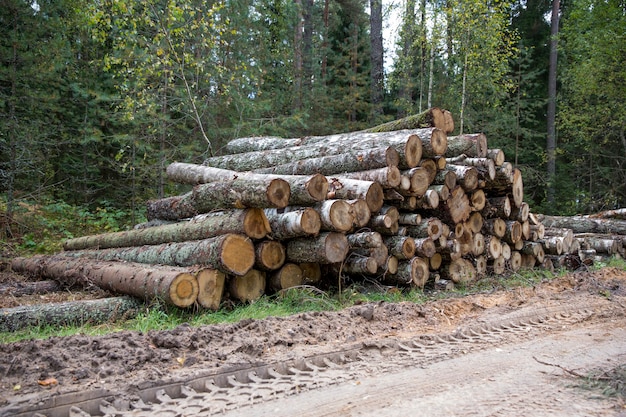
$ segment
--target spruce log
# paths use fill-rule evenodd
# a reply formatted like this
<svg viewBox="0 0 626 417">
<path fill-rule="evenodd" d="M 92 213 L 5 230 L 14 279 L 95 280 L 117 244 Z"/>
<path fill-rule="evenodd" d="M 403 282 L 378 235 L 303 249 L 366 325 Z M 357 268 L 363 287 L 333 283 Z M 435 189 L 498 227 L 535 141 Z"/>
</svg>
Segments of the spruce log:
<svg viewBox="0 0 626 417">
<path fill-rule="evenodd" d="M 245 274 L 240 276 L 232 276 L 228 281 L 229 292 L 230 296 L 244 303 L 247 303 L 255 301 L 259 299 L 264 295 L 266 286 L 266 273 L 262 271 L 252 269 Z"/>
<path fill-rule="evenodd" d="M 281 208 L 287 206 L 290 196 L 290 186 L 286 181 L 277 178 L 269 181 L 255 181 L 243 179 L 236 179 L 232 181 L 197 185 L 192 191 L 183 195 L 164 198 L 147 202 L 147 215 L 148 219 L 176 220 L 193 217 L 198 214 L 205 213 L 215 210 L 221 210 L 229 208 L 236 208 L 257 207 L 261 208 L 276 207 Z"/>
<path fill-rule="evenodd" d="M 254 239 L 262 239 L 271 231 L 269 222 L 262 210 L 257 208 L 248 209 L 234 209 L 209 213 L 197 216 L 187 221 L 141 229 L 95 235 L 71 239 L 64 242 L 63 246 L 64 250 L 77 250 L 95 248 L 100 249 L 162 244 L 172 242 L 179 242 L 204 239 L 230 233 L 244 234 Z"/>
<path fill-rule="evenodd" d="M 477 277 L 476 269 L 472 263 L 468 260 L 463 258 L 459 258 L 445 265 L 440 268 L 442 278 L 451 280 L 455 283 L 467 283 L 475 281 Z"/>
<path fill-rule="evenodd" d="M 384 188 L 394 188 L 400 186 L 402 178 L 400 170 L 395 166 L 390 166 L 382 168 L 363 171 L 351 172 L 342 172 L 340 175 L 345 178 L 377 182 Z"/>
<path fill-rule="evenodd" d="M 136 298 L 124 296 L 91 300 L 85 300 L 32 305 L 0 309 L 0 332 L 14 332 L 28 327 L 45 326 L 59 326 L 97 324 L 133 318 L 140 310 L 142 305 Z"/>
<path fill-rule="evenodd" d="M 397 150 L 392 146 L 364 149 L 350 150 L 349 148 L 342 150 L 342 153 L 309 158 L 273 166 L 253 170 L 253 172 L 262 174 L 289 175 L 306 175 L 315 174 L 330 175 L 351 172 L 367 171 L 386 167 L 397 166 L 400 164 L 400 156 Z"/>
<path fill-rule="evenodd" d="M 286 263 L 278 270 L 270 274 L 269 281 L 270 290 L 277 292 L 286 289 L 303 285 L 303 275 L 302 270 L 297 264 L 291 263 Z"/>
<path fill-rule="evenodd" d="M 518 208 L 523 202 L 524 192 L 522 175 L 519 169 L 515 168 L 510 176 L 501 173 L 503 167 L 498 168 L 496 171 L 496 178 L 492 181 L 486 181 L 485 189 L 488 194 L 495 196 L 498 194 L 511 194 L 513 203 Z"/>
<path fill-rule="evenodd" d="M 351 234 L 346 235 L 347 240 L 351 249 L 360 248 L 374 248 L 379 247 L 383 245 L 383 237 L 377 232 L 371 232 L 363 232 Z"/>
<path fill-rule="evenodd" d="M 388 253 L 393 256 L 394 256 L 400 260 L 406 260 L 414 257 L 416 249 L 416 245 L 414 240 L 412 237 L 404 236 L 386 236 L 383 240 L 388 249 Z M 433 248 L 434 250 L 434 243 Z"/>
<path fill-rule="evenodd" d="M 569 217 L 563 216 L 539 216 L 540 221 L 548 228 L 563 228 L 570 229 L 575 233 L 588 233 L 615 234 L 626 235 L 626 220 L 607 219 L 597 218 L 593 218 L 582 216 L 573 216 Z M 546 228 L 546 234 L 549 231 Z"/>
<path fill-rule="evenodd" d="M 277 209 L 265 209 L 264 212 L 270 225 L 272 238 L 278 240 L 284 240 L 299 237 L 318 234 L 321 228 L 321 221 L 320 216 L 317 211 L 312 208 L 309 207 L 282 213 Z"/>
<path fill-rule="evenodd" d="M 384 192 L 382 187 L 379 183 L 371 181 L 358 180 L 342 177 L 333 177 L 329 179 L 329 188 L 328 199 L 345 199 L 345 200 L 360 199 L 365 200 L 371 212 L 378 212 L 384 203 Z"/>
<path fill-rule="evenodd" d="M 194 185 L 217 182 L 228 182 L 237 179 L 243 179 L 262 182 L 266 183 L 277 178 L 281 179 L 289 183 L 291 191 L 289 202 L 290 205 L 306 205 L 313 204 L 318 201 L 323 201 L 326 197 L 328 189 L 328 183 L 326 178 L 322 175 L 320 171 L 316 171 L 305 173 L 311 175 L 280 175 L 262 174 L 250 172 L 240 172 L 194 164 L 182 163 L 172 163 L 167 167 L 166 172 L 169 178 L 173 181 L 180 183 Z"/>
<path fill-rule="evenodd" d="M 71 283 L 80 282 L 92 284 L 109 291 L 137 297 L 147 301 L 160 300 L 168 304 L 184 308 L 194 304 L 197 298 L 199 289 L 195 275 L 185 268 L 149 265 L 135 263 L 108 261 L 103 261 L 81 258 L 70 258 L 60 255 L 54 256 L 37 256 L 29 258 L 17 258 L 12 261 L 12 269 L 17 272 L 24 271 L 31 273 L 37 273 L 44 277 Z"/>
<path fill-rule="evenodd" d="M 348 240 L 344 234 L 332 232 L 325 232 L 313 238 L 301 238 L 288 241 L 286 245 L 287 253 L 287 260 L 294 263 L 311 262 L 316 262 L 321 264 L 325 264 L 342 262 L 346 257 L 349 250 Z"/>
<path fill-rule="evenodd" d="M 255 268 L 264 271 L 272 271 L 281 268 L 285 262 L 286 257 L 286 253 L 284 245 L 278 241 L 266 240 L 255 244 Z"/>
<path fill-rule="evenodd" d="M 147 245 L 135 247 L 115 248 L 100 250 L 91 250 L 64 252 L 65 257 L 87 257 L 99 260 L 122 260 L 130 262 L 137 262 L 147 264 L 161 264 L 175 266 L 181 266 L 202 265 L 219 270 L 225 273 L 239 275 L 245 274 L 254 264 L 254 246 L 251 240 L 243 235 L 227 234 L 211 238 L 197 241 L 179 242 L 157 245 Z"/>
<path fill-rule="evenodd" d="M 481 133 L 476 134 L 467 134 L 448 137 L 448 148 L 444 155 L 449 158 L 458 156 L 464 154 L 469 157 L 483 158 L 487 156 L 488 149 L 486 136 Z"/>
<path fill-rule="evenodd" d="M 197 300 L 198 304 L 204 308 L 216 311 L 219 309 L 224 292 L 225 286 L 226 276 L 223 272 L 212 269 L 202 269 L 196 273 L 199 290 Z"/>
<path fill-rule="evenodd" d="M 416 129 L 436 127 L 445 131 L 450 128 L 447 118 L 443 110 L 438 108 L 430 108 L 420 113 L 412 115 L 396 120 L 385 123 L 365 130 L 367 132 L 386 132 L 407 129 Z"/>
</svg>

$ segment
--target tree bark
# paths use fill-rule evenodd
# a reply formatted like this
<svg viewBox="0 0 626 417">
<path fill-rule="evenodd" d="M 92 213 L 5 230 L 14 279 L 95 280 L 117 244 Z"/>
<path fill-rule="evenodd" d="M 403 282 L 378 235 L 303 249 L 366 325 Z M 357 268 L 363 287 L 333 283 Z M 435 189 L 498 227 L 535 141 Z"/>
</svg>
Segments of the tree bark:
<svg viewBox="0 0 626 417">
<path fill-rule="evenodd" d="M 255 208 L 248 209 L 234 209 L 209 213 L 197 216 L 187 221 L 141 229 L 95 235 L 71 239 L 64 242 L 63 246 L 64 250 L 78 250 L 94 248 L 100 249 L 162 244 L 173 242 L 180 242 L 204 239 L 230 233 L 244 234 L 254 239 L 261 239 L 271 232 L 270 224 L 262 209 Z"/>
<path fill-rule="evenodd" d="M 469 166 L 449 164 L 446 167 L 445 171 L 450 171 L 454 172 L 457 184 L 461 186 L 465 191 L 470 192 L 474 190 L 478 187 L 478 182 L 479 178 L 478 171 L 475 167 Z"/>
<path fill-rule="evenodd" d="M 197 279 L 187 268 L 160 266 L 123 262 L 103 261 L 81 258 L 70 258 L 60 255 L 54 256 L 37 256 L 29 258 L 17 258 L 12 261 L 12 267 L 14 271 L 24 271 L 71 284 L 78 282 L 89 283 L 109 291 L 137 297 L 147 301 L 160 300 L 168 304 L 185 308 L 195 303 L 199 290 Z"/>
<path fill-rule="evenodd" d="M 406 226 L 407 231 L 407 235 L 416 238 L 424 238 L 429 237 L 434 240 L 438 239 L 441 235 L 443 231 L 443 227 L 442 223 L 440 219 L 436 217 L 422 219 L 422 223 L 416 226 Z"/>
<path fill-rule="evenodd" d="M 355 172 L 345 172 L 341 173 L 341 177 L 346 178 L 360 180 L 377 182 L 384 188 L 394 188 L 400 186 L 402 176 L 400 171 L 395 165 L 382 168 Z"/>
<path fill-rule="evenodd" d="M 493 160 L 496 167 L 502 166 L 505 161 L 505 156 L 504 152 L 500 149 L 488 149 L 487 154 L 487 158 L 491 159 Z"/>
<path fill-rule="evenodd" d="M 422 222 L 422 218 L 420 214 L 418 213 L 399 213 L 398 222 L 402 225 L 418 225 Z"/>
<path fill-rule="evenodd" d="M 420 197 L 426 192 L 431 184 L 429 174 L 427 170 L 421 167 L 417 167 L 409 170 L 402 171 L 402 175 L 408 177 L 410 181 L 410 187 L 408 191 L 401 190 L 398 192 L 403 195 Z"/>
<path fill-rule="evenodd" d="M 626 220 L 603 219 L 599 219 L 582 216 L 573 216 L 569 217 L 563 216 L 539 216 L 539 218 L 546 228 L 546 233 L 549 232 L 548 228 L 565 228 L 570 229 L 575 233 L 598 233 L 607 234 L 614 233 L 624 235 L 626 235 Z"/>
<path fill-rule="evenodd" d="M 437 210 L 430 211 L 433 216 L 440 217 L 441 221 L 450 224 L 456 224 L 461 223 L 467 220 L 471 213 L 471 206 L 467 195 L 462 188 L 462 187 L 458 186 L 451 191 L 450 196 L 447 200 L 440 204 Z"/>
<path fill-rule="evenodd" d="M 328 191 L 328 180 L 318 171 L 303 173 L 308 175 L 294 175 L 299 173 L 278 173 L 286 175 L 273 175 L 273 173 L 240 172 L 194 164 L 182 163 L 172 163 L 167 168 L 167 175 L 171 180 L 179 183 L 195 185 L 219 182 L 229 182 L 238 179 L 268 183 L 275 179 L 280 179 L 289 183 L 290 188 L 289 205 L 309 205 L 325 199 Z"/>
<path fill-rule="evenodd" d="M 59 303 L 42 304 L 0 309 L 0 332 L 14 332 L 28 327 L 41 326 L 60 326 L 92 324 L 97 324 L 132 318 L 140 311 L 141 304 L 137 299 L 130 297 L 114 297 L 101 299 L 74 301 Z"/>
<path fill-rule="evenodd" d="M 407 236 L 386 236 L 383 240 L 388 249 L 388 253 L 393 256 L 394 256 L 400 260 L 407 260 L 412 258 L 415 256 L 416 246 L 415 240 L 411 237 Z M 433 253 L 434 251 L 434 243 L 433 245 Z"/>
<path fill-rule="evenodd" d="M 353 225 L 358 229 L 364 227 L 369 223 L 371 216 L 371 211 L 367 204 L 365 200 L 359 199 L 355 199 L 353 200 L 345 200 L 351 207 L 354 220 Z"/>
<path fill-rule="evenodd" d="M 227 182 L 203 184 L 196 186 L 192 191 L 181 196 L 176 196 L 147 202 L 147 215 L 148 219 L 178 220 L 193 217 L 198 214 L 222 209 L 255 207 L 262 208 L 276 207 L 281 208 L 287 206 L 290 198 L 290 186 L 286 181 L 276 178 L 268 182 L 264 181 L 254 181 L 242 179 L 237 179 Z"/>
<path fill-rule="evenodd" d="M 323 233 L 313 238 L 302 238 L 290 240 L 286 243 L 287 255 L 287 260 L 294 263 L 311 262 L 316 262 L 322 264 L 336 263 L 341 262 L 346 258 L 349 248 L 348 240 L 344 234 L 331 232 Z"/>
<path fill-rule="evenodd" d="M 283 213 L 276 209 L 265 209 L 264 212 L 270 225 L 272 238 L 278 240 L 283 240 L 310 235 L 315 235 L 319 233 L 322 224 L 320 216 L 316 210 L 309 207 Z"/>
<path fill-rule="evenodd" d="M 384 57 L 383 38 L 382 31 L 383 23 L 382 0 L 370 0 L 370 54 L 371 58 L 370 79 L 371 90 L 370 94 L 370 98 L 372 106 L 372 118 L 374 119 L 383 114 L 384 78 Z"/>
<path fill-rule="evenodd" d="M 5 284 L 0 284 L 0 295 L 9 295 L 13 297 L 21 297 L 27 295 L 38 294 L 42 294 L 61 291 L 64 287 L 58 281 L 52 280 L 47 280 L 43 281 L 37 281 L 17 282 Z"/>
<path fill-rule="evenodd" d="M 436 252 L 436 247 L 433 239 L 429 238 L 418 238 L 414 239 L 415 249 L 415 255 L 426 258 L 431 258 Z"/>
<path fill-rule="evenodd" d="M 467 134 L 448 137 L 447 150 L 444 155 L 448 158 L 456 157 L 460 155 L 465 155 L 468 157 L 481 158 L 485 158 L 488 152 L 487 139 L 485 135 L 481 133 L 476 134 Z"/>
<path fill-rule="evenodd" d="M 266 273 L 251 268 L 245 275 L 229 277 L 228 286 L 230 296 L 244 303 L 247 303 L 255 301 L 259 299 L 264 295 L 266 286 Z"/>
<path fill-rule="evenodd" d="M 239 154 L 257 151 L 261 151 L 277 149 L 282 149 L 301 145 L 302 141 L 302 138 L 284 138 L 272 136 L 268 137 L 249 137 L 239 138 L 229 141 L 222 149 L 222 153 L 228 155 Z"/>
<path fill-rule="evenodd" d="M 176 266 L 183 266 L 202 265 L 219 270 L 227 274 L 242 275 L 249 271 L 254 264 L 254 247 L 252 241 L 243 235 L 227 234 L 211 238 L 197 241 L 179 242 L 157 245 L 146 245 L 137 247 L 117 248 L 64 252 L 64 256 L 75 257 L 86 257 L 101 260 L 120 260 L 150 264 L 160 264 Z"/>
<path fill-rule="evenodd" d="M 372 212 L 377 212 L 384 205 L 384 192 L 382 187 L 378 182 L 358 180 L 342 177 L 331 177 L 329 185 L 329 190 L 328 199 L 342 199 L 346 200 L 361 199 L 365 201 Z"/>
<path fill-rule="evenodd" d="M 367 132 L 386 132 L 409 129 L 419 129 L 436 127 L 444 131 L 447 129 L 446 118 L 443 111 L 438 108 L 430 108 L 420 113 L 412 115 L 376 126 L 365 130 Z"/>
<path fill-rule="evenodd" d="M 384 245 L 382 236 L 377 232 L 369 232 L 363 232 L 351 234 L 346 235 L 347 240 L 351 249 L 360 248 L 375 248 Z"/>
<path fill-rule="evenodd" d="M 358 275 L 363 274 L 368 275 L 372 275 L 376 274 L 379 266 L 375 258 L 371 257 L 359 256 L 348 256 L 348 257 L 344 262 L 341 268 L 342 272 L 343 272 L 349 275 Z"/>
<path fill-rule="evenodd" d="M 481 212 L 484 218 L 490 219 L 491 218 L 509 218 L 512 210 L 510 200 L 507 195 L 500 197 L 489 197 L 486 199 L 485 206 Z"/>
</svg>

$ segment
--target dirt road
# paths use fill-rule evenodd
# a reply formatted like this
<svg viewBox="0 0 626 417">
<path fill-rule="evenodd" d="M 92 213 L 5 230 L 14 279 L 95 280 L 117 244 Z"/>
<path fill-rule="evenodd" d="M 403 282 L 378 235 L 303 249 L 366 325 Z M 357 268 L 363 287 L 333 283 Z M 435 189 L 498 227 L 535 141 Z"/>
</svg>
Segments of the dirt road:
<svg viewBox="0 0 626 417">
<path fill-rule="evenodd" d="M 416 416 L 615 416 L 626 412 L 622 401 L 573 386 L 585 380 L 574 376 L 626 364 L 626 271 L 609 268 L 594 272 L 571 274 L 535 286 L 435 301 L 422 305 L 407 303 L 383 303 L 359 305 L 337 312 L 306 313 L 285 318 L 273 318 L 197 328 L 182 325 L 171 331 L 141 333 L 123 332 L 101 337 L 75 336 L 0 345 L 0 415 L 22 416 L 38 414 L 50 416 L 82 415 L 149 416 L 160 415 L 303 416 Z M 43 388 L 38 382 L 52 377 L 57 383 Z"/>
</svg>

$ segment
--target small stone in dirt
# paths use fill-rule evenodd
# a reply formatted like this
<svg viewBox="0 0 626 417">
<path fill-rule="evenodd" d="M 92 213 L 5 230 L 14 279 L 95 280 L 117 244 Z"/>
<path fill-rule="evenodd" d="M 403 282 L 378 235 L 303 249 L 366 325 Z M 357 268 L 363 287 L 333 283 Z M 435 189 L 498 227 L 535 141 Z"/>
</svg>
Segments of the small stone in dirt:
<svg viewBox="0 0 626 417">
<path fill-rule="evenodd" d="M 366 320 L 369 321 L 373 320 L 374 312 L 374 305 L 369 304 L 358 309 L 357 314 L 362 317 Z"/>
</svg>

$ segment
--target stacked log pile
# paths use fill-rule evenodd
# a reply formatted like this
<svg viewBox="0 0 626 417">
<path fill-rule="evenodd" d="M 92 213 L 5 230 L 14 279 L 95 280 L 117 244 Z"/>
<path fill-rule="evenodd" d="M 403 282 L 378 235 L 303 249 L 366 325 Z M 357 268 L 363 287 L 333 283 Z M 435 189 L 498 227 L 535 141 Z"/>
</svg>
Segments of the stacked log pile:
<svg viewBox="0 0 626 417">
<path fill-rule="evenodd" d="M 522 173 L 505 160 L 502 150 L 489 148 L 484 134 L 449 135 L 454 129 L 449 112 L 432 109 L 421 114 L 366 131 L 327 136 L 286 139 L 270 137 L 237 139 L 227 144 L 223 155 L 207 159 L 203 165 L 172 163 L 166 170 L 171 181 L 195 186 L 190 193 L 147 202 L 148 222 L 129 231 L 70 239 L 64 243 L 65 251 L 57 256 L 15 260 L 12 268 L 49 277 L 77 279 L 78 275 L 99 286 L 150 300 L 156 298 L 181 307 L 196 304 L 216 310 L 225 295 L 248 303 L 267 293 L 301 285 L 320 285 L 329 281 L 371 279 L 388 285 L 448 288 L 457 283 L 469 283 L 488 273 L 496 275 L 544 264 L 554 257 L 577 250 L 578 240 L 557 229 L 546 228 L 524 201 Z"/>
</svg>

